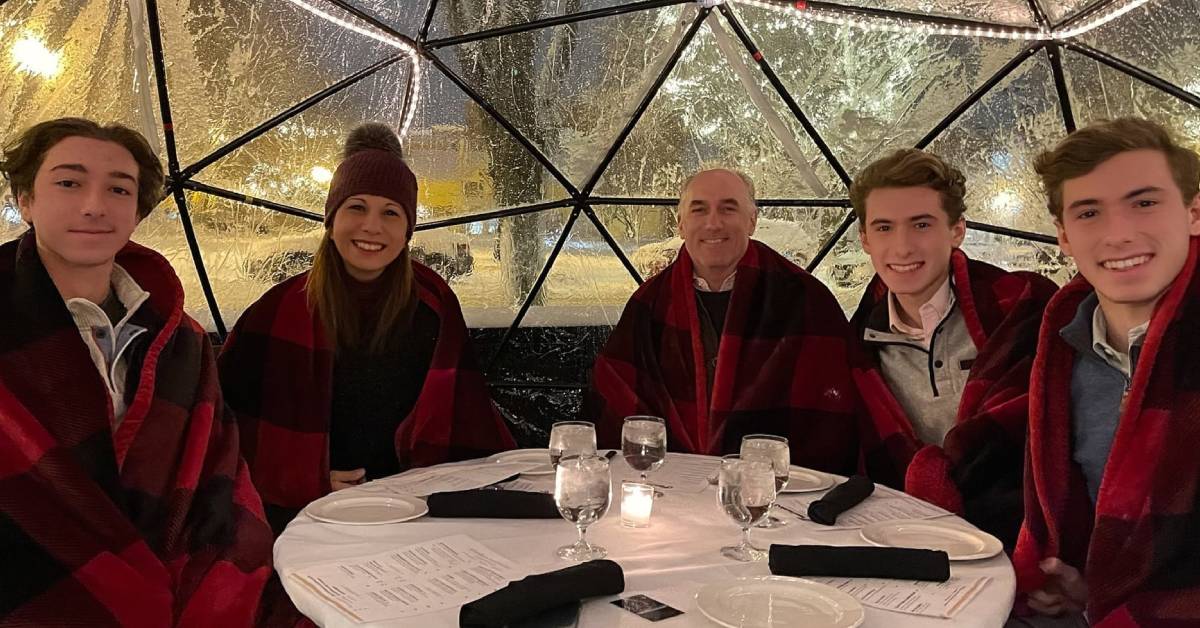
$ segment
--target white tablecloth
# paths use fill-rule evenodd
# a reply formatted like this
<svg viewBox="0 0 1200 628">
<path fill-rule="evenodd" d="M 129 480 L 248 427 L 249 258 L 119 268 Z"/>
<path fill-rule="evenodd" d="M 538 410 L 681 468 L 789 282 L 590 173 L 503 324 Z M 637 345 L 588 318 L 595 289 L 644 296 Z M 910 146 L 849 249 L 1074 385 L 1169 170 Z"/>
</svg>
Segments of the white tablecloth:
<svg viewBox="0 0 1200 628">
<path fill-rule="evenodd" d="M 588 529 L 588 540 L 608 548 L 608 557 L 623 566 L 626 583 L 625 595 L 644 593 L 684 611 L 684 615 L 652 624 L 607 602 L 616 596 L 585 602 L 578 626 L 582 627 L 676 628 L 686 626 L 713 626 L 696 607 L 694 595 L 702 584 L 740 576 L 769 574 L 767 562 L 738 563 L 720 555 L 720 547 L 737 543 L 740 532 L 718 507 L 715 486 L 696 494 L 671 489 L 655 501 L 651 528 L 631 529 L 620 525 L 620 479 L 633 473 L 618 456 L 612 463 L 614 479 L 613 504 L 606 516 Z M 564 520 L 434 519 L 426 517 L 405 523 L 376 526 L 343 526 L 317 522 L 303 513 L 290 524 L 274 545 L 275 566 L 297 608 L 321 626 L 359 626 L 287 576 L 297 569 L 324 562 L 379 553 L 388 549 L 459 534 L 468 535 L 492 550 L 526 568 L 529 574 L 551 571 L 570 565 L 555 555 L 556 547 L 575 541 L 575 527 Z M 992 577 L 991 583 L 952 620 L 921 617 L 866 607 L 865 628 L 987 628 L 1003 626 L 1013 602 L 1016 581 L 1009 561 L 1003 554 L 983 561 L 952 563 L 952 575 Z M 856 530 L 832 530 L 782 514 L 792 524 L 776 530 L 755 529 L 751 534 L 756 546 L 764 547 L 770 543 L 793 544 L 866 545 Z M 370 626 L 458 627 L 458 608 Z M 540 479 L 552 488 L 553 477 Z"/>
</svg>

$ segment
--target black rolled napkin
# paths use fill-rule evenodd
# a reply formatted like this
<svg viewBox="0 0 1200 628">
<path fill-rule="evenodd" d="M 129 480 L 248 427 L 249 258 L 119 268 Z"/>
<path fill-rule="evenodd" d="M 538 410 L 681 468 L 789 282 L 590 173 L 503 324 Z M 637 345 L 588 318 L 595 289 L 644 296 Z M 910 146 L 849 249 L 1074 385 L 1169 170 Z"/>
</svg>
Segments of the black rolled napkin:
<svg viewBox="0 0 1200 628">
<path fill-rule="evenodd" d="M 795 577 L 814 576 L 868 578 L 880 578 L 944 582 L 950 578 L 949 558 L 946 552 L 920 549 L 881 547 L 841 547 L 810 545 L 791 546 L 787 545 L 772 545 L 769 550 L 769 567 L 772 574 Z"/>
<path fill-rule="evenodd" d="M 856 475 L 831 490 L 822 498 L 810 504 L 807 513 L 810 520 L 817 523 L 830 526 L 835 525 L 838 516 L 862 502 L 874 492 L 874 482 L 866 476 Z"/>
<path fill-rule="evenodd" d="M 623 571 L 617 563 L 609 560 L 595 560 L 551 572 L 528 576 L 480 599 L 463 606 L 460 611 L 460 626 L 464 628 L 500 628 L 516 622 L 534 617 L 548 610 L 586 598 L 617 594 L 624 590 Z"/>
<path fill-rule="evenodd" d="M 469 518 L 544 519 L 561 517 L 552 495 L 525 491 L 487 490 L 476 490 L 436 493 L 428 497 L 429 516 L 447 518 Z"/>
</svg>

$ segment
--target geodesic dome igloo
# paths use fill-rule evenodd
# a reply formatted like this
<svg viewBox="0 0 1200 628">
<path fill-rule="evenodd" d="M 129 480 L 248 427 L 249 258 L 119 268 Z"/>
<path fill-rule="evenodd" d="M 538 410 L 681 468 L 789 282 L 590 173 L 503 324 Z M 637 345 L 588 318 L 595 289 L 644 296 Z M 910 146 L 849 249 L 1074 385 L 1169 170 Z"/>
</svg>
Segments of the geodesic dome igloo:
<svg viewBox="0 0 1200 628">
<path fill-rule="evenodd" d="M 169 195 L 134 236 L 168 255 L 185 283 L 188 311 L 220 336 L 268 286 L 306 268 L 319 239 L 325 189 L 347 131 L 363 119 L 386 121 L 399 129 L 421 186 L 415 256 L 440 271 L 457 291 L 499 404 L 529 438 L 550 420 L 575 415 L 587 368 L 637 283 L 669 262 L 681 242 L 674 235 L 673 206 L 681 179 L 703 165 L 737 166 L 756 178 L 761 214 L 757 237 L 817 274 L 850 309 L 872 271 L 859 247 L 846 187 L 863 165 L 899 146 L 929 147 L 959 165 L 969 175 L 969 254 L 1005 267 L 1037 270 L 1062 282 L 1072 271 L 1058 250 L 1030 162 L 1034 154 L 1080 123 L 1134 113 L 1167 123 L 1200 146 L 1200 4 L 1194 0 L 847 0 L 810 2 L 649 0 L 0 0 L 0 135 L 7 136 L 36 121 L 67 114 L 126 123 L 150 136 L 170 170 Z M 8 198 L 0 227 L 7 240 L 24 229 Z"/>
</svg>

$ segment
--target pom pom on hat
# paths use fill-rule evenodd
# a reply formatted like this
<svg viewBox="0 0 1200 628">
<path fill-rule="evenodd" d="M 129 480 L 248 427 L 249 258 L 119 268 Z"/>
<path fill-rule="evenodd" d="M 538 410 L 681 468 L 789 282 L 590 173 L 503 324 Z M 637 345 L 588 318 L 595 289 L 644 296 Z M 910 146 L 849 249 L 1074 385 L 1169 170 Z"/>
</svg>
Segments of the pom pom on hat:
<svg viewBox="0 0 1200 628">
<path fill-rule="evenodd" d="M 387 198 L 399 204 L 404 210 L 408 219 L 407 237 L 411 237 L 415 224 L 418 186 L 415 176 L 404 160 L 402 147 L 399 138 L 390 126 L 377 122 L 367 122 L 358 126 L 348 135 L 343 150 L 343 160 L 335 172 L 325 206 L 325 223 L 327 227 L 331 226 L 337 210 L 347 198 L 359 194 L 367 194 Z"/>
<path fill-rule="evenodd" d="M 356 153 L 366 150 L 383 150 L 393 153 L 397 159 L 403 159 L 403 150 L 399 138 L 389 125 L 377 122 L 366 122 L 353 129 L 345 141 L 343 152 L 343 159 L 347 159 Z"/>
</svg>

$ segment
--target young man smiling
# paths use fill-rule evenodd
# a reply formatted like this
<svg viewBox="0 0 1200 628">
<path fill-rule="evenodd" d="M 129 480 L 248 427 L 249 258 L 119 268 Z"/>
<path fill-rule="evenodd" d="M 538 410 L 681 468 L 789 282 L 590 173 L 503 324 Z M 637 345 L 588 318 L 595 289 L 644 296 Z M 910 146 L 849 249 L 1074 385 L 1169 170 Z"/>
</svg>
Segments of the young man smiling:
<svg viewBox="0 0 1200 628">
<path fill-rule="evenodd" d="M 1032 380 L 1025 497 L 1026 515 L 1013 561 L 1028 606 L 1042 616 L 1084 613 L 1091 626 L 1200 626 L 1200 457 L 1196 453 L 1200 429 L 1200 275 L 1196 272 L 1200 229 L 1200 155 L 1180 145 L 1164 127 L 1142 119 L 1126 118 L 1096 124 L 1072 133 L 1036 161 L 1063 251 L 1074 259 L 1080 275 L 1056 295 L 1046 310 Z"/>
<path fill-rule="evenodd" d="M 896 152 L 868 166 L 855 180 L 850 194 L 858 219 L 862 244 L 877 272 L 851 322 L 860 341 L 854 376 L 871 422 L 864 430 L 864 460 L 871 476 L 957 513 L 1002 539 L 1011 549 L 1021 520 L 1022 455 L 1027 413 L 1027 386 L 1042 308 L 1057 288 L 1051 281 L 1032 273 L 1012 273 L 969 258 L 959 248 L 965 236 L 965 178 L 958 170 L 931 153 L 910 149 Z"/>
<path fill-rule="evenodd" d="M 736 453 L 743 434 L 770 433 L 791 437 L 790 450 L 794 463 L 840 473 L 854 472 L 859 450 L 848 360 L 849 329 L 841 309 L 830 291 L 812 276 L 760 242 L 751 240 L 758 219 L 753 186 L 748 176 L 722 168 L 697 173 L 684 184 L 678 209 L 678 228 L 684 244 L 676 260 L 637 289 L 596 361 L 585 416 L 595 421 L 602 446 L 619 446 L 623 417 L 646 413 L 665 418 L 671 450 L 707 454 Z"/>
<path fill-rule="evenodd" d="M 162 196 L 162 167 L 142 135 L 119 125 L 101 126 L 83 119 L 67 118 L 36 124 L 5 148 L 0 163 L 29 231 L 0 247 L 0 547 L 5 549 L 0 575 L 0 625 L 250 625 L 269 570 L 271 534 L 239 453 L 237 428 L 223 410 L 211 347 L 204 330 L 182 312 L 183 292 L 178 279 L 163 256 L 128 241 L 131 234 Z"/>
</svg>

